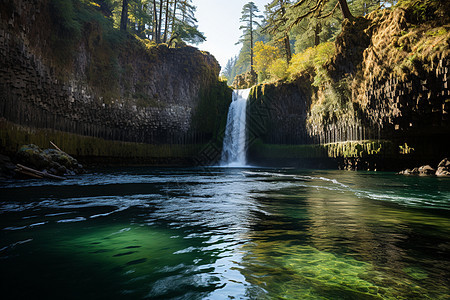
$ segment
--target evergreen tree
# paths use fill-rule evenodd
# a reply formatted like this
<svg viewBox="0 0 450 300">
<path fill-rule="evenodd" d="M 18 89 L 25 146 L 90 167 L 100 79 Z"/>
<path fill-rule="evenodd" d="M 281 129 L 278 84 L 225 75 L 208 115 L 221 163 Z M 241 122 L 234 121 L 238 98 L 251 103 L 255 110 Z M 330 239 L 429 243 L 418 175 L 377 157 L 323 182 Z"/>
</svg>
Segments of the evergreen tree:
<svg viewBox="0 0 450 300">
<path fill-rule="evenodd" d="M 257 15 L 259 10 L 253 1 L 243 5 L 242 16 L 240 19 L 241 22 L 245 24 L 240 27 L 240 30 L 243 30 L 243 34 L 237 44 L 242 43 L 245 45 L 245 43 L 249 43 L 250 56 L 250 71 L 254 74 L 253 64 L 253 60 L 254 32 L 256 27 L 260 27 L 260 23 L 256 20 L 262 18 L 262 15 Z"/>
<path fill-rule="evenodd" d="M 285 57 L 288 65 L 292 57 L 289 33 L 287 29 L 288 16 L 287 15 L 287 8 L 290 3 L 290 0 L 272 0 L 272 2 L 266 5 L 265 16 L 265 20 L 266 24 L 263 31 L 268 33 L 272 36 L 272 40 L 277 42 L 281 42 Z"/>
<path fill-rule="evenodd" d="M 227 62 L 222 72 L 223 76 L 225 76 L 226 77 L 229 84 L 231 84 L 235 76 L 232 76 L 233 72 L 233 70 L 235 67 L 237 60 L 237 56 L 230 58 Z"/>
<path fill-rule="evenodd" d="M 328 10 L 328 5 L 332 0 L 301 0 L 291 6 L 291 9 L 302 9 L 301 13 L 296 15 L 291 22 L 290 27 L 291 28 L 299 23 L 306 18 L 311 17 L 322 19 L 331 16 L 339 6 L 341 12 L 344 19 L 352 19 L 354 18 L 350 11 L 347 0 L 338 0 L 335 6 L 330 10 Z"/>
<path fill-rule="evenodd" d="M 183 0 L 177 2 L 177 6 L 174 9 L 174 13 L 172 17 L 172 28 L 171 32 L 176 34 L 183 40 L 194 44 L 198 44 L 206 40 L 206 38 L 203 33 L 198 30 L 197 21 L 195 17 L 196 6 L 191 4 L 192 0 Z"/>
<path fill-rule="evenodd" d="M 291 24 L 297 21 L 299 22 L 293 26 L 291 25 L 293 33 L 295 37 L 295 50 L 297 53 L 303 51 L 309 47 L 316 46 L 321 43 L 333 40 L 339 31 L 343 18 L 339 13 L 335 13 L 339 4 L 337 0 L 329 0 L 319 9 L 308 17 L 306 17 L 298 21 L 298 16 L 304 15 L 311 9 L 306 6 L 294 6 L 289 9 L 288 13 Z M 327 14 L 323 14 L 323 12 L 327 12 Z"/>
</svg>

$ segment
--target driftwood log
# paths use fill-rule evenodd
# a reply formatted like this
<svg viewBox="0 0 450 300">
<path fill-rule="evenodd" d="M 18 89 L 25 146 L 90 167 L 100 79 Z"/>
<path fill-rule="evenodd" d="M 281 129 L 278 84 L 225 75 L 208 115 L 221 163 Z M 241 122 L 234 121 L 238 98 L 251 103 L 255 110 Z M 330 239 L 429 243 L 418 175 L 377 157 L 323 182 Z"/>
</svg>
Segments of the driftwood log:
<svg viewBox="0 0 450 300">
<path fill-rule="evenodd" d="M 56 180 L 64 180 L 67 178 L 59 176 L 58 176 L 44 172 L 39 171 L 25 166 L 20 164 L 16 164 L 17 168 L 15 171 L 24 175 L 26 175 L 34 178 L 41 179 L 46 178 Z"/>
</svg>

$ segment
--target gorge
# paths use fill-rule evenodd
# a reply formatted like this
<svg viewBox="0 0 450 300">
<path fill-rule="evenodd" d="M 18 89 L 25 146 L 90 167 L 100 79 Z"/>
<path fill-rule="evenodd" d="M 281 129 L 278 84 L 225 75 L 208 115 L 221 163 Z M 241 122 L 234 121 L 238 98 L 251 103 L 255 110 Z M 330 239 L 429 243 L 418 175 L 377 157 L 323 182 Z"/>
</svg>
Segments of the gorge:
<svg viewBox="0 0 450 300">
<path fill-rule="evenodd" d="M 449 53 L 450 45 L 450 1 L 438 0 L 415 1 L 335 0 L 299 1 L 267 0 L 261 14 L 253 1 L 245 4 L 241 14 L 242 44 L 240 55 L 221 68 L 214 55 L 193 46 L 209 37 L 199 29 L 215 27 L 221 40 L 232 34 L 229 11 L 240 11 L 240 1 L 182 0 L 0 0 L 0 299 L 218 299 L 357 299 L 446 299 L 450 298 L 450 159 L 450 124 Z M 284 25 L 268 33 L 254 20 L 264 15 L 262 25 L 295 22 L 307 12 L 302 4 L 312 4 L 319 8 L 286 32 Z M 345 19 L 335 14 L 339 5 L 349 4 Z M 206 20 L 196 13 L 196 3 L 207 11 Z"/>
</svg>

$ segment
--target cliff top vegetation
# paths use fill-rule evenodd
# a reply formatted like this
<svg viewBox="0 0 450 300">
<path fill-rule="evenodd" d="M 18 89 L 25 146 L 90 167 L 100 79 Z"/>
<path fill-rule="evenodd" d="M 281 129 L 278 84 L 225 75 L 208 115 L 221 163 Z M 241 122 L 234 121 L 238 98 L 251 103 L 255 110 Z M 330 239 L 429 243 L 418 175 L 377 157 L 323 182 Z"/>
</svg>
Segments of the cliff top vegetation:
<svg viewBox="0 0 450 300">
<path fill-rule="evenodd" d="M 258 82 L 292 81 L 306 73 L 313 74 L 313 81 L 316 85 L 326 78 L 324 68 L 332 71 L 332 65 L 342 63 L 339 59 L 350 60 L 354 68 L 364 60 L 366 70 L 370 72 L 370 76 L 383 78 L 392 74 L 404 76 L 427 68 L 441 58 L 448 55 L 449 34 L 449 1 L 437 0 L 415 1 L 410 0 L 390 1 L 373 1 L 365 0 L 348 2 L 352 17 L 344 18 L 336 9 L 342 1 L 319 1 L 323 6 L 319 11 L 311 12 L 312 7 L 298 5 L 309 1 L 300 1 L 274 0 L 266 6 L 264 25 L 255 29 L 254 60 L 254 68 L 258 74 Z M 230 59 L 223 72 L 231 84 L 235 75 L 249 70 L 248 60 L 250 44 L 246 43 L 243 47 L 238 57 Z M 378 61 L 382 61 L 385 68 L 375 67 Z M 349 52 L 357 52 L 350 58 Z"/>
</svg>

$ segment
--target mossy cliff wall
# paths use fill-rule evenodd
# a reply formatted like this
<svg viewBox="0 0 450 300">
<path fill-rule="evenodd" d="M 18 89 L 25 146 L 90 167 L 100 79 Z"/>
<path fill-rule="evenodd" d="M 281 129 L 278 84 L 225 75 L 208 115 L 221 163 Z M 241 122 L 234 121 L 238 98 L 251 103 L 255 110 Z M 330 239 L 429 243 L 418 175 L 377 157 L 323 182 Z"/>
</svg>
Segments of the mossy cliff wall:
<svg viewBox="0 0 450 300">
<path fill-rule="evenodd" d="M 220 67 L 214 57 L 193 47 L 170 48 L 166 45 L 153 45 L 129 35 L 115 31 L 96 8 L 82 2 L 72 1 L 70 8 L 78 13 L 77 17 L 61 15 L 58 6 L 66 2 L 48 0 L 44 1 L 13 1 L 1 2 L 0 45 L 0 118 L 3 118 L 2 138 L 9 137 L 2 142 L 3 151 L 12 152 L 22 134 L 16 134 L 19 130 L 24 133 L 39 129 L 71 134 L 81 141 L 83 136 L 106 140 L 161 145 L 201 145 L 211 140 L 224 122 L 232 92 L 218 78 Z M 84 156 L 102 156 L 102 152 L 93 148 L 91 152 L 77 151 Z M 72 149 L 69 139 L 60 139 L 60 148 Z M 121 157 L 123 153 L 110 150 L 107 155 Z M 197 147 L 191 147 L 190 156 L 195 155 Z M 153 154 L 141 152 L 144 157 Z M 108 142 L 109 148 L 114 144 Z M 172 152 L 166 151 L 170 157 Z"/>
<path fill-rule="evenodd" d="M 363 145 L 369 141 L 383 141 L 384 149 L 380 160 L 385 160 L 385 167 L 397 168 L 403 163 L 408 164 L 414 161 L 437 164 L 442 158 L 450 155 L 450 127 L 449 50 L 450 34 L 446 19 L 419 22 L 413 18 L 410 9 L 395 8 L 391 10 L 377 11 L 363 18 L 344 22 L 342 32 L 336 40 L 336 53 L 322 68 L 322 74 L 306 72 L 291 80 L 259 85 L 252 89 L 248 106 L 249 120 L 250 151 L 255 159 L 254 163 L 270 160 L 270 145 L 324 145 L 327 150 L 332 145 L 358 145 L 348 141 L 365 141 L 358 144 Z M 323 150 L 323 157 L 343 159 L 359 156 L 350 155 L 345 151 L 338 155 Z M 405 144 L 412 149 L 406 153 L 399 148 Z M 263 149 L 263 157 L 258 156 L 258 149 Z M 276 158 L 279 149 L 271 155 Z M 384 142 L 389 142 L 391 146 L 387 147 Z M 292 155 L 293 160 L 300 158 Z"/>
</svg>

